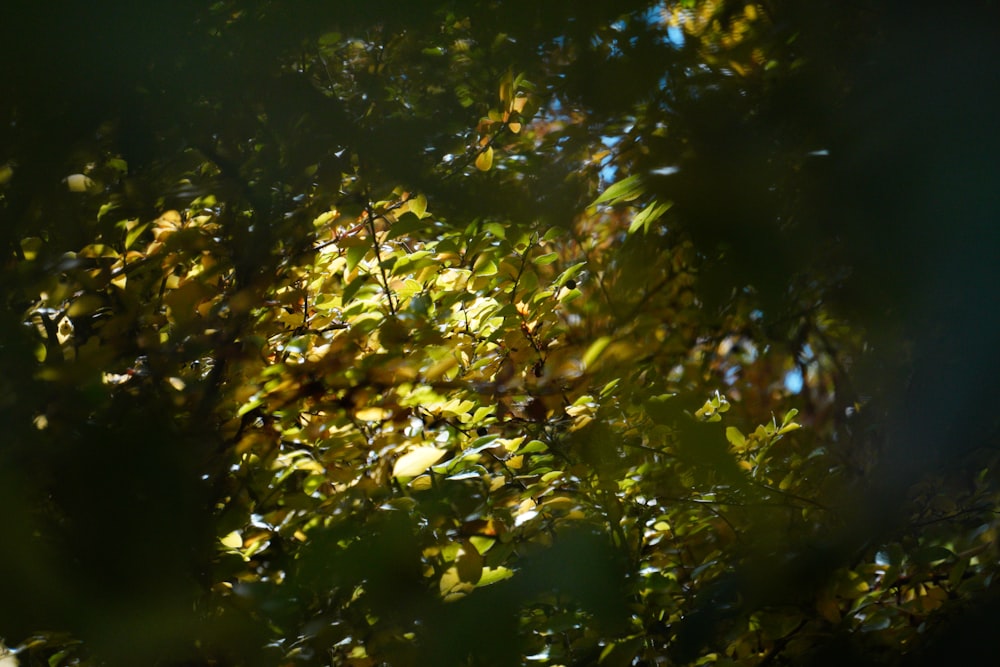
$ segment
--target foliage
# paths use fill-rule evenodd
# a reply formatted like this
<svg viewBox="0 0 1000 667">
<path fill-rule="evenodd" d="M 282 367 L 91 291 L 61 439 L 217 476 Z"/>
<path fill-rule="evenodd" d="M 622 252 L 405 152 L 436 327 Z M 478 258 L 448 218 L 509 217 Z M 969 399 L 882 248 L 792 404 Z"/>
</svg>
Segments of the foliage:
<svg viewBox="0 0 1000 667">
<path fill-rule="evenodd" d="M 877 24 L 860 8 L 707 1 L 674 3 L 608 2 L 585 9 L 560 3 L 484 2 L 294 8 L 282 2 L 173 3 L 137 24 L 129 9 L 94 9 L 109 38 L 80 47 L 78 8 L 56 17 L 28 9 L 19 32 L 3 36 L 16 54 L 38 38 L 45 56 L 6 77 L 0 202 L 5 259 L 0 404 L 8 434 L 0 451 L 0 504 L 8 509 L 1 571 L 8 572 L 0 630 L 23 664 L 297 665 L 546 664 L 913 664 L 934 655 L 965 610 L 995 605 L 997 423 L 973 388 L 995 376 L 998 355 L 977 327 L 997 317 L 965 303 L 993 284 L 986 240 L 994 203 L 969 184 L 934 181 L 937 194 L 967 193 L 950 230 L 911 203 L 900 183 L 924 173 L 893 152 L 911 137 L 867 145 L 889 121 L 855 122 L 871 95 L 870 50 L 906 46 L 911 25 Z M 890 251 L 924 257 L 928 235 L 956 237 L 919 267 L 881 259 Z M 933 143 L 925 156 L 985 166 L 993 136 L 967 157 Z M 894 209 L 910 218 L 906 237 L 881 217 Z M 931 120 L 965 119 L 964 108 L 929 111 Z M 901 86 L 889 106 L 909 100 L 923 83 Z M 844 37 L 845 57 L 830 57 L 829 35 Z M 949 36 L 958 44 L 981 44 L 971 28 Z M 90 77 L 66 78 L 71 55 Z M 974 267 L 971 287 L 955 270 L 963 261 Z"/>
</svg>

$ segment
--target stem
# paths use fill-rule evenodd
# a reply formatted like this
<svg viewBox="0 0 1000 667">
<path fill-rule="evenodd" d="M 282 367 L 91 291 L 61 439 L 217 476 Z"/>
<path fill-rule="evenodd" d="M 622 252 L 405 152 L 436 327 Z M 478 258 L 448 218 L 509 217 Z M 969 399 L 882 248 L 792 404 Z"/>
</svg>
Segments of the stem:
<svg viewBox="0 0 1000 667">
<path fill-rule="evenodd" d="M 380 246 L 375 225 L 375 215 L 371 207 L 370 198 L 366 197 L 367 202 L 365 208 L 367 220 L 366 224 L 370 233 L 381 280 L 381 284 L 388 300 L 388 306 L 390 314 L 394 316 L 396 313 L 396 305 L 394 302 L 392 292 L 389 285 L 389 279 L 381 260 Z"/>
</svg>

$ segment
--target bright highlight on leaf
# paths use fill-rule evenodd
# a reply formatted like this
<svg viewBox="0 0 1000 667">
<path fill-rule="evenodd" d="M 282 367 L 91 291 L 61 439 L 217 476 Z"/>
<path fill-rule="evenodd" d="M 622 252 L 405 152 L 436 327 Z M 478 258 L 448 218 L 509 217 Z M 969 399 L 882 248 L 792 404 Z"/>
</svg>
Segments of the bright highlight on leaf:
<svg viewBox="0 0 1000 667">
<path fill-rule="evenodd" d="M 143 64 L 186 83 L 154 93 L 157 114 L 137 119 L 151 92 L 124 85 L 109 100 L 86 100 L 86 123 L 30 112 L 46 105 L 27 85 L 2 100 L 19 138 L 0 155 L 0 210 L 14 214 L 2 273 L 9 304 L 0 323 L 0 396 L 14 439 L 57 455 L 41 476 L 34 456 L 5 456 L 0 504 L 17 516 L 4 551 L 33 566 L 32 580 L 4 589 L 11 609 L 29 607 L 43 632 L 21 646 L 23 657 L 61 665 L 104 662 L 108 641 L 78 651 L 65 631 L 85 627 L 55 595 L 31 596 L 32 589 L 73 590 L 73 571 L 48 562 L 45 544 L 72 544 L 87 562 L 109 562 L 108 594 L 69 609 L 119 624 L 113 603 L 152 578 L 177 595 L 169 626 L 128 637 L 131 663 L 202 664 L 246 650 L 246 627 L 273 664 L 515 664 L 628 666 L 659 661 L 734 667 L 807 663 L 834 642 L 886 657 L 896 646 L 914 654 L 996 578 L 1000 455 L 986 442 L 924 476 L 890 508 L 850 489 L 904 488 L 895 452 L 879 445 L 885 395 L 859 420 L 854 369 L 920 370 L 923 332 L 900 325 L 901 346 L 869 344 L 871 330 L 846 295 L 878 280 L 851 257 L 861 235 L 890 245 L 893 234 L 865 234 L 864 219 L 845 229 L 831 256 L 817 232 L 815 211 L 843 215 L 823 169 L 828 117 L 806 133 L 782 92 L 812 81 L 836 113 L 857 103 L 842 97 L 840 80 L 865 83 L 849 62 L 836 82 L 823 81 L 824 54 L 786 40 L 800 28 L 782 5 L 675 0 L 648 12 L 592 11 L 582 3 L 549 3 L 538 13 L 508 12 L 492 27 L 475 3 L 438 2 L 385 19 L 353 13 L 342 34 L 304 29 L 330 12 L 300 2 L 277 40 L 266 22 L 287 15 L 293 4 L 272 0 L 266 12 L 241 12 L 226 2 L 181 7 L 185 50 L 153 49 Z M 69 53 L 49 39 L 53 57 L 18 59 L 24 81 L 50 81 L 43 70 Z M 875 189 L 882 166 L 838 141 L 843 158 Z M 201 71 L 238 71 L 252 50 L 254 77 L 237 77 L 238 95 Z M 871 141 L 886 125 L 876 117 L 853 144 L 891 149 Z M 61 105 L 72 108 L 80 91 L 61 88 Z M 928 395 L 927 409 L 954 407 Z M 188 570 L 205 584 L 189 591 Z"/>
<path fill-rule="evenodd" d="M 424 446 L 413 449 L 399 458 L 394 465 L 392 473 L 392 477 L 414 477 L 424 472 L 431 466 L 438 462 L 447 453 L 443 450 L 435 447 Z"/>
<path fill-rule="evenodd" d="M 644 190 L 643 184 L 639 175 L 632 175 L 609 186 L 591 205 L 607 204 L 611 205 L 634 199 L 642 194 Z"/>
<path fill-rule="evenodd" d="M 630 234 L 634 233 L 641 228 L 644 233 L 648 231 L 651 224 L 661 217 L 664 213 L 672 207 L 673 202 L 669 202 L 660 203 L 655 200 L 635 216 L 628 230 Z"/>
<path fill-rule="evenodd" d="M 478 155 L 475 162 L 475 166 L 481 171 L 487 171 L 492 167 L 493 161 L 493 147 L 488 147 Z"/>
<path fill-rule="evenodd" d="M 243 545 L 243 541 L 239 531 L 234 531 L 219 539 L 220 541 L 225 547 L 232 549 L 240 549 Z"/>
</svg>

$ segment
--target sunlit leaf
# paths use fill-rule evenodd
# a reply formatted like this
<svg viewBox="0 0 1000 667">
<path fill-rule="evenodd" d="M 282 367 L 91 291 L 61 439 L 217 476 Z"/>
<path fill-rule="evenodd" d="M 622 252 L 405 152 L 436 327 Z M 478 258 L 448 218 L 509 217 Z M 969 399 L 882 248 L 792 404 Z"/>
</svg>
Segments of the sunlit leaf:
<svg viewBox="0 0 1000 667">
<path fill-rule="evenodd" d="M 486 567 L 482 570 L 480 579 L 477 584 L 478 587 L 484 587 L 512 577 L 514 573 L 511 569 L 501 566 L 496 567 Z"/>
<path fill-rule="evenodd" d="M 444 457 L 446 451 L 435 447 L 427 446 L 423 446 L 412 449 L 397 460 L 393 467 L 392 477 L 415 477 L 425 471 Z"/>
<path fill-rule="evenodd" d="M 635 233 L 638 229 L 642 228 L 644 232 L 648 232 L 650 225 L 662 216 L 668 210 L 672 207 L 672 202 L 659 203 L 655 200 L 635 216 L 628 230 L 630 234 Z"/>
<path fill-rule="evenodd" d="M 219 539 L 221 540 L 219 541 L 226 547 L 230 549 L 240 549 L 243 545 L 243 540 L 241 535 L 238 531 L 234 531 Z"/>
<path fill-rule="evenodd" d="M 481 171 L 488 171 L 492 167 L 493 161 L 493 147 L 487 147 L 484 151 L 480 152 L 475 161 L 475 167 Z"/>
<path fill-rule="evenodd" d="M 427 203 L 426 195 L 420 194 L 409 201 L 409 209 L 417 218 L 421 219 L 426 215 Z"/>
<path fill-rule="evenodd" d="M 641 195 L 644 190 L 644 186 L 639 175 L 631 175 L 609 186 L 591 205 L 608 204 L 614 204 L 631 200 Z"/>
</svg>

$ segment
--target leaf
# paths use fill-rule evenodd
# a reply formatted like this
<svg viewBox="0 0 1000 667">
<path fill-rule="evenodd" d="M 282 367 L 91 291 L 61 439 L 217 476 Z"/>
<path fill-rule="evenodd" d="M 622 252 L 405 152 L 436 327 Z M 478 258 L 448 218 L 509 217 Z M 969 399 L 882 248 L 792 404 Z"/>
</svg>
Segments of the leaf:
<svg viewBox="0 0 1000 667">
<path fill-rule="evenodd" d="M 370 248 L 369 244 L 366 243 L 362 244 L 354 245 L 348 248 L 346 253 L 347 259 L 346 271 L 350 273 L 365 256 Z"/>
<path fill-rule="evenodd" d="M 493 147 L 488 147 L 478 155 L 475 161 L 475 167 L 481 171 L 488 171 L 492 167 L 493 161 Z"/>
<path fill-rule="evenodd" d="M 651 203 L 635 216 L 629 228 L 628 233 L 631 234 L 635 232 L 641 227 L 644 233 L 648 232 L 649 226 L 664 214 L 668 210 L 672 207 L 673 202 L 658 203 L 655 199 Z"/>
<path fill-rule="evenodd" d="M 387 241 L 403 235 L 410 234 L 415 231 L 426 227 L 426 223 L 419 219 L 414 217 L 407 217 L 399 220 L 393 224 L 386 234 L 385 239 Z"/>
<path fill-rule="evenodd" d="M 484 558 L 480 553 L 468 540 L 463 547 L 456 560 L 456 567 L 459 578 L 462 582 L 473 584 L 478 583 L 482 576 L 484 564 Z"/>
<path fill-rule="evenodd" d="M 726 439 L 735 447 L 741 449 L 746 445 L 746 437 L 741 433 L 739 429 L 733 426 L 726 427 Z"/>
<path fill-rule="evenodd" d="M 440 595 L 447 601 L 453 601 L 461 598 L 474 589 L 474 585 L 461 581 L 460 577 L 456 566 L 452 566 L 443 572 L 439 584 Z"/>
<path fill-rule="evenodd" d="M 509 69 L 501 78 L 498 94 L 499 99 L 502 105 L 507 106 L 513 98 L 513 93 L 514 89 L 513 82 L 513 74 Z"/>
<path fill-rule="evenodd" d="M 234 531 L 219 539 L 221 540 L 219 541 L 226 547 L 230 549 L 240 549 L 243 545 L 243 539 L 238 531 Z"/>
<path fill-rule="evenodd" d="M 426 216 L 427 202 L 426 195 L 421 194 L 409 200 L 409 211 L 417 216 L 417 218 L 421 219 Z"/>
<path fill-rule="evenodd" d="M 544 265 L 551 264 L 559 258 L 559 254 L 556 252 L 551 252 L 534 258 L 532 261 L 537 265 Z"/>
<path fill-rule="evenodd" d="M 486 255 L 482 255 L 477 260 L 472 273 L 477 276 L 489 276 L 496 275 L 498 271 L 498 267 L 493 259 Z"/>
<path fill-rule="evenodd" d="M 346 306 L 353 298 L 360 289 L 368 280 L 368 275 L 359 275 L 348 284 L 344 289 L 341 295 L 341 303 Z"/>
<path fill-rule="evenodd" d="M 781 427 L 777 432 L 776 430 L 776 435 L 782 435 L 798 429 L 802 428 L 801 424 L 795 423 L 791 423 Z"/>
<path fill-rule="evenodd" d="M 108 202 L 100 206 L 97 216 L 97 219 L 100 220 L 108 213 L 118 207 L 118 204 L 115 202 Z"/>
<path fill-rule="evenodd" d="M 135 242 L 149 227 L 150 223 L 144 223 L 146 224 L 136 225 L 129 230 L 126 236 L 124 247 L 126 249 L 130 249 Z"/>
<path fill-rule="evenodd" d="M 627 667 L 633 664 L 635 658 L 641 650 L 643 643 L 643 636 L 636 636 L 609 643 L 599 656 L 598 663 L 604 667 Z"/>
<path fill-rule="evenodd" d="M 81 193 L 92 191 L 97 189 L 96 183 L 90 178 L 83 174 L 73 174 L 62 179 L 70 192 Z"/>
<path fill-rule="evenodd" d="M 20 244 L 25 259 L 30 261 L 36 259 L 40 250 L 44 245 L 44 240 L 38 237 L 28 237 L 21 240 Z"/>
<path fill-rule="evenodd" d="M 563 286 L 571 279 L 579 273 L 586 266 L 586 262 L 580 262 L 570 266 L 561 273 L 555 281 L 555 285 L 559 287 Z"/>
<path fill-rule="evenodd" d="M 632 175 L 609 186 L 591 205 L 595 206 L 599 204 L 607 204 L 611 205 L 636 198 L 644 192 L 644 186 L 639 175 Z"/>
<path fill-rule="evenodd" d="M 836 585 L 836 594 L 841 597 L 851 600 L 859 598 L 870 590 L 868 583 L 857 573 L 851 570 L 845 570 Z"/>
<path fill-rule="evenodd" d="M 593 342 L 589 347 L 583 356 L 581 361 L 584 367 L 589 369 L 605 350 L 612 340 L 611 336 L 602 336 Z"/>
<path fill-rule="evenodd" d="M 422 473 L 441 459 L 445 455 L 446 451 L 430 446 L 421 446 L 413 449 L 399 458 L 393 467 L 392 477 L 414 477 Z"/>
<path fill-rule="evenodd" d="M 477 587 L 482 587 L 490 585 L 509 578 L 513 576 L 513 572 L 511 569 L 501 566 L 494 568 L 487 567 L 483 568 Z"/>
<path fill-rule="evenodd" d="M 955 558 L 955 554 L 950 550 L 941 546 L 929 546 L 918 549 L 909 555 L 909 560 L 918 565 L 929 565 L 936 562 Z"/>
</svg>

